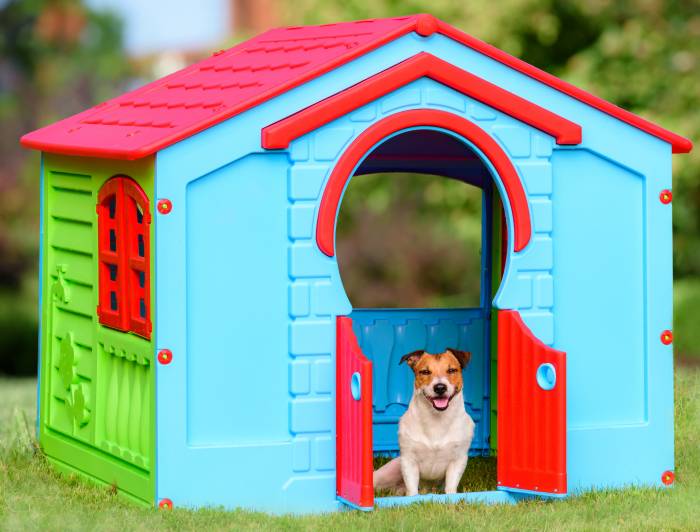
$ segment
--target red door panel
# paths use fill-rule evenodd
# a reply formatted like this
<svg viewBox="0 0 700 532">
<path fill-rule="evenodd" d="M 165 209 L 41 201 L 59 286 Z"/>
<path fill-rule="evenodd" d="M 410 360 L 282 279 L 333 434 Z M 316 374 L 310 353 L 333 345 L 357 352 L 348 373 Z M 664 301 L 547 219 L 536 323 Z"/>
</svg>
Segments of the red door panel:
<svg viewBox="0 0 700 532">
<path fill-rule="evenodd" d="M 567 492 L 566 458 L 566 353 L 548 347 L 536 338 L 522 320 L 517 311 L 499 311 L 498 318 L 498 483 L 500 488 L 519 490 L 562 496 Z"/>
<path fill-rule="evenodd" d="M 337 347 L 336 351 L 337 367 L 336 429 L 337 433 L 337 494 L 346 504 L 363 509 L 371 509 L 374 503 L 373 480 L 372 423 L 372 364 L 362 353 L 352 329 L 352 320 L 346 317 L 337 317 Z"/>
</svg>

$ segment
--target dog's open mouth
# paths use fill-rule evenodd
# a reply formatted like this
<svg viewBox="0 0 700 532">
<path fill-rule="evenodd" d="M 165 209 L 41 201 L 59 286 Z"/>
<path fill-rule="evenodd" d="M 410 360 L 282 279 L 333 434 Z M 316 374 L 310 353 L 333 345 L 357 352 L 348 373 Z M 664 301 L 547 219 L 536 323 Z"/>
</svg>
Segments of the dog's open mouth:
<svg viewBox="0 0 700 532">
<path fill-rule="evenodd" d="M 447 408 L 449 404 L 450 398 L 445 396 L 440 396 L 438 397 L 430 397 L 429 399 L 431 402 L 433 407 L 437 410 L 442 411 Z"/>
</svg>

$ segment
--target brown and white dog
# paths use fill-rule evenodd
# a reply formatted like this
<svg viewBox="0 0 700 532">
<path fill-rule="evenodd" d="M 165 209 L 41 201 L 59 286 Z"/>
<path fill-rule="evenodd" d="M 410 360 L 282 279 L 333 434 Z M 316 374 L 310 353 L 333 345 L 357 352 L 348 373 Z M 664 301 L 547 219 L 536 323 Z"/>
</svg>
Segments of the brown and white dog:
<svg viewBox="0 0 700 532">
<path fill-rule="evenodd" d="M 410 496 L 418 494 L 419 480 L 440 481 L 444 479 L 445 493 L 455 493 L 468 461 L 468 451 L 474 434 L 474 422 L 465 410 L 462 390 L 463 386 L 462 371 L 470 359 L 470 353 L 448 348 L 444 353 L 430 354 L 423 351 L 415 351 L 402 357 L 401 362 L 407 361 L 415 376 L 413 396 L 406 411 L 400 419 L 398 433 L 400 456 L 392 460 L 374 472 L 374 489 L 391 489 Z"/>
</svg>

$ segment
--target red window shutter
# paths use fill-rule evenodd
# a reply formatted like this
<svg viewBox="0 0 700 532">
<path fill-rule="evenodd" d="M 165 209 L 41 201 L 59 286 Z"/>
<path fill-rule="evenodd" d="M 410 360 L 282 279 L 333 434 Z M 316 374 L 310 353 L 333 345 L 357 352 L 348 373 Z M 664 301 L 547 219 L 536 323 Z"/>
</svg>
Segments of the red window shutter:
<svg viewBox="0 0 700 532">
<path fill-rule="evenodd" d="M 151 330 L 150 311 L 150 251 L 149 226 L 151 221 L 148 198 L 135 181 L 125 175 L 112 178 L 105 183 L 99 192 L 97 209 L 98 219 L 99 291 L 98 319 L 101 324 L 123 331 L 130 331 L 150 339 Z"/>
<path fill-rule="evenodd" d="M 152 328 L 150 318 L 150 249 L 149 228 L 151 220 L 149 209 L 148 199 L 142 189 L 132 181 L 124 181 L 124 200 L 125 210 L 124 215 L 126 230 L 127 289 L 129 294 L 129 303 L 127 320 L 129 330 L 149 339 Z"/>
<path fill-rule="evenodd" d="M 100 323 L 119 330 L 126 330 L 127 326 L 125 319 L 126 289 L 124 277 L 125 266 L 123 252 L 124 225 L 122 203 L 122 183 L 119 177 L 108 181 L 101 189 L 98 196 L 98 204 L 97 208 L 98 218 L 99 302 L 97 312 Z"/>
</svg>

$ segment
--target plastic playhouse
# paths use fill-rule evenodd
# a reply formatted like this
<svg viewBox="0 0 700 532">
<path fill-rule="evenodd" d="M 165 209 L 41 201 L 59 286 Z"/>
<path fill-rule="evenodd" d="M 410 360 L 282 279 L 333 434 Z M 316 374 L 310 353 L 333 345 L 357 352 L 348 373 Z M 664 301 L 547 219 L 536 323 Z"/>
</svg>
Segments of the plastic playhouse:
<svg viewBox="0 0 700 532">
<path fill-rule="evenodd" d="M 41 335 L 39 441 L 54 466 L 114 486 L 131 498 L 161 507 L 222 505 L 276 512 L 318 512 L 406 503 L 421 500 L 512 502 L 527 496 L 562 497 L 590 489 L 670 485 L 674 478 L 672 316 L 671 154 L 691 151 L 687 140 L 531 66 L 426 14 L 400 18 L 275 29 L 141 88 L 24 136 L 23 145 L 42 151 Z M 335 255 L 334 229 L 344 190 L 353 175 L 392 171 L 436 174 L 480 188 L 484 197 L 480 308 L 450 309 L 354 309 L 346 296 Z M 412 396 L 412 376 L 399 357 L 416 349 L 438 352 L 448 346 L 472 351 L 472 362 L 465 370 L 465 403 L 477 426 L 471 455 L 497 455 L 498 491 L 375 499 L 371 480 L 373 453 L 397 451 L 397 422 Z"/>
</svg>

